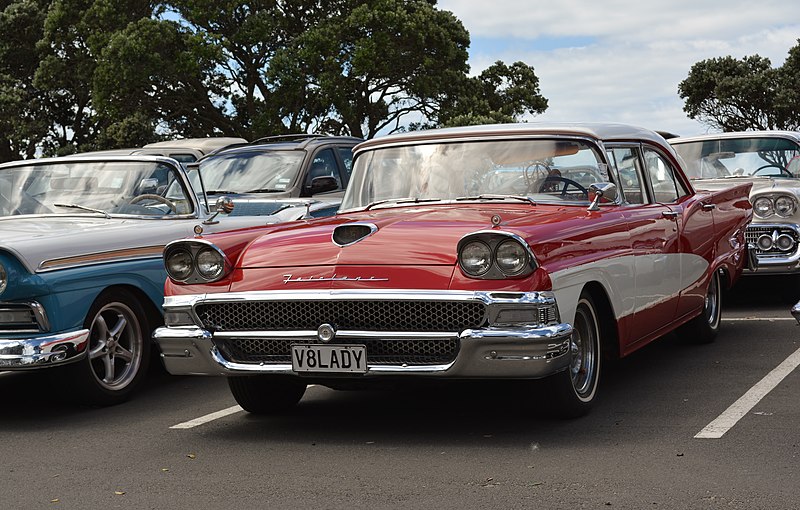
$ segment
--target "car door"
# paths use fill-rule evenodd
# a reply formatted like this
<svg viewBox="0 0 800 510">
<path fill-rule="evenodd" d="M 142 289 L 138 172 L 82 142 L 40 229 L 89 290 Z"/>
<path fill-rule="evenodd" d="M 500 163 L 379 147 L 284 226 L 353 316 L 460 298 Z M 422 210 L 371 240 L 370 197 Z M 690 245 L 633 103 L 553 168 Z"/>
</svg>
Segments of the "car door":
<svg viewBox="0 0 800 510">
<path fill-rule="evenodd" d="M 680 296 L 675 317 L 680 317 L 703 306 L 709 273 L 709 266 L 713 263 L 715 231 L 713 211 L 715 206 L 709 197 L 699 199 L 693 194 L 689 193 L 687 185 L 680 180 L 680 174 L 666 156 L 653 148 L 644 147 L 645 162 L 652 187 L 657 201 L 668 206 L 672 212 L 678 233 L 680 269 Z"/>
<path fill-rule="evenodd" d="M 632 262 L 635 276 L 633 289 L 634 309 L 630 319 L 620 324 L 620 339 L 623 352 L 628 352 L 635 344 L 652 339 L 674 320 L 680 291 L 680 274 L 681 270 L 679 256 L 678 227 L 674 212 L 670 206 L 655 200 L 652 187 L 644 163 L 641 147 L 637 144 L 608 147 L 609 159 L 616 168 L 624 204 L 622 211 L 630 234 Z"/>
</svg>

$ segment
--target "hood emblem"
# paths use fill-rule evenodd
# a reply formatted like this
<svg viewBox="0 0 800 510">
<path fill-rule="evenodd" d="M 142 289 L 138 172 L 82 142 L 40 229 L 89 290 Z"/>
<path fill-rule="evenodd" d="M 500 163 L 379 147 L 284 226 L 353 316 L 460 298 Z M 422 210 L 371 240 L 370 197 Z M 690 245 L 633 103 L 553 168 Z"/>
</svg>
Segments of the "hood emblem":
<svg viewBox="0 0 800 510">
<path fill-rule="evenodd" d="M 332 239 L 333 243 L 340 247 L 345 247 L 356 243 L 373 234 L 378 230 L 377 226 L 371 223 L 352 223 L 350 224 L 340 225 L 335 228 L 332 235 Z"/>
<path fill-rule="evenodd" d="M 284 284 L 293 283 L 308 283 L 312 282 L 337 281 L 369 282 L 386 281 L 390 280 L 387 278 L 378 278 L 371 276 L 367 278 L 360 276 L 353 277 L 343 276 L 340 277 L 335 274 L 331 277 L 298 277 L 294 278 L 292 274 L 285 274 L 283 282 Z"/>
</svg>

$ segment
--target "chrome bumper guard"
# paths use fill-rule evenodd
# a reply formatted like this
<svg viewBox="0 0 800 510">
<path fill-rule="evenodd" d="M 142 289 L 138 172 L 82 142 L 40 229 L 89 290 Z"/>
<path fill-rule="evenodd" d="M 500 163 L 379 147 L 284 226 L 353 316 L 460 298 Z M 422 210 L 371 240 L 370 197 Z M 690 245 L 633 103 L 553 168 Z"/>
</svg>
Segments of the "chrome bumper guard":
<svg viewBox="0 0 800 510">
<path fill-rule="evenodd" d="M 42 337 L 23 339 L 0 339 L 0 370 L 34 369 L 48 367 L 67 363 L 79 360 L 86 354 L 89 336 L 89 331 L 84 329 L 73 332 Z"/>
<path fill-rule="evenodd" d="M 570 361 L 570 339 L 573 326 L 556 320 L 548 324 L 492 322 L 508 316 L 502 311 L 524 309 L 533 311 L 543 307 L 557 307 L 552 292 L 392 291 L 353 291 L 291 292 L 274 291 L 166 297 L 164 305 L 168 326 L 158 328 L 153 335 L 160 347 L 162 359 L 167 370 L 174 375 L 300 375 L 292 370 L 291 363 L 236 362 L 226 358 L 215 343 L 215 339 L 271 337 L 276 338 L 289 338 L 309 343 L 320 343 L 316 331 L 235 331 L 213 332 L 197 325 L 201 323 L 194 310 L 199 304 L 252 300 L 307 300 L 342 299 L 365 300 L 410 299 L 436 301 L 480 301 L 486 305 L 489 326 L 449 333 L 437 332 L 435 336 L 441 338 L 457 338 L 461 346 L 453 362 L 431 365 L 393 365 L 368 363 L 366 374 L 359 377 L 411 375 L 456 378 L 526 379 L 544 377 L 566 369 Z M 336 332 L 336 342 L 355 343 L 366 338 L 431 338 L 431 332 L 340 331 Z M 190 318 L 195 324 L 179 323 Z M 320 373 L 313 373 L 313 377 L 325 377 Z"/>
</svg>

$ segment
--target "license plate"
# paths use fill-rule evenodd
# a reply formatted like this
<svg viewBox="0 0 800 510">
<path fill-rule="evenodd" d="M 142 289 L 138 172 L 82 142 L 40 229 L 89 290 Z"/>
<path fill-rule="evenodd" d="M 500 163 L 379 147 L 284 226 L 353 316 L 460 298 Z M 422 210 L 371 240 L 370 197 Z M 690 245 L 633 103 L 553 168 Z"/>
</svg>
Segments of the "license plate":
<svg viewBox="0 0 800 510">
<path fill-rule="evenodd" d="M 295 372 L 356 373 L 367 373 L 366 350 L 364 345 L 292 345 L 292 367 Z"/>
</svg>

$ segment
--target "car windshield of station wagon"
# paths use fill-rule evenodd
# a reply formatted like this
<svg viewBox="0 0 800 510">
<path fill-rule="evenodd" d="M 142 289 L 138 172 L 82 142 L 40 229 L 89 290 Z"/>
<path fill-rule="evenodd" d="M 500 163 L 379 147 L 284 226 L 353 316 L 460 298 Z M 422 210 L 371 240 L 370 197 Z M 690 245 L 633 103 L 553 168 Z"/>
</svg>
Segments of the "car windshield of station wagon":
<svg viewBox="0 0 800 510">
<path fill-rule="evenodd" d="M 154 217 L 193 213 L 194 207 L 175 169 L 171 166 L 160 163 L 135 161 L 82 162 L 35 164 L 0 169 L 0 216 L 39 214 L 116 214 Z M 162 195 L 169 185 L 170 192 L 165 199 Z"/>
<path fill-rule="evenodd" d="M 356 158 L 350 185 L 345 195 L 341 210 L 383 206 L 406 201 L 446 201 L 491 195 L 528 197 L 537 202 L 551 202 L 581 204 L 588 203 L 588 189 L 591 184 L 599 182 L 612 182 L 607 166 L 601 159 L 595 147 L 580 140 L 549 140 L 535 139 L 436 143 L 380 148 L 364 152 Z"/>
<path fill-rule="evenodd" d="M 282 192 L 291 187 L 297 178 L 305 155 L 303 151 L 288 151 L 259 151 L 247 152 L 239 151 L 228 154 L 221 154 L 200 162 L 199 171 L 201 173 L 205 191 L 211 194 L 229 193 L 233 194 Z M 191 172 L 192 185 L 201 190 L 196 172 Z"/>
<path fill-rule="evenodd" d="M 800 178 L 800 147 L 789 139 L 759 137 L 757 138 L 746 138 L 707 140 L 673 144 L 674 148 L 686 163 L 687 175 L 692 179 L 730 178 L 755 176 L 785 178 Z"/>
</svg>

